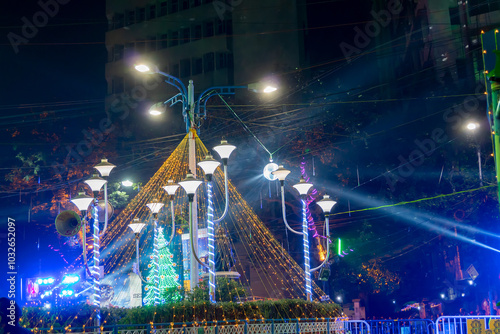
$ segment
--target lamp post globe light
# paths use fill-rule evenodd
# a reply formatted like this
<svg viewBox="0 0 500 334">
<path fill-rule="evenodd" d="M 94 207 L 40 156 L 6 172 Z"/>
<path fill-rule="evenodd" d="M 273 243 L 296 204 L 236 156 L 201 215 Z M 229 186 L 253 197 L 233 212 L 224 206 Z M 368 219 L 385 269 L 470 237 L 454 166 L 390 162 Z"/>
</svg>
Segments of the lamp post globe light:
<svg viewBox="0 0 500 334">
<path fill-rule="evenodd" d="M 313 184 L 308 182 L 301 176 L 299 182 L 292 186 L 298 191 L 302 204 L 302 232 L 294 231 L 289 225 L 286 219 L 286 214 L 284 188 L 284 182 L 290 171 L 281 166 L 276 170 L 271 173 L 280 181 L 283 220 L 287 229 L 296 234 L 301 234 L 303 238 L 304 264 L 305 282 L 306 300 L 312 302 L 312 290 L 311 273 L 323 267 L 328 260 L 329 254 L 329 229 L 328 216 L 331 209 L 335 204 L 337 202 L 330 200 L 328 195 L 325 195 L 323 200 L 318 202 L 318 204 L 325 213 L 325 222 L 327 242 L 327 254 L 324 261 L 317 267 L 313 269 L 310 268 L 310 251 L 308 230 L 306 197 Z"/>
<path fill-rule="evenodd" d="M 481 152 L 478 135 L 479 124 L 474 122 L 468 122 L 466 126 L 467 131 L 471 133 L 474 138 L 473 139 L 476 149 L 476 151 L 478 159 L 478 170 L 479 174 L 480 186 L 483 186 L 482 177 L 481 155 Z"/>
<path fill-rule="evenodd" d="M 139 242 L 140 234 L 142 230 L 146 225 L 146 224 L 140 222 L 139 218 L 134 218 L 134 219 L 128 226 L 133 232 L 135 236 L 136 246 L 136 262 L 135 267 L 133 271 L 138 275 L 143 282 L 145 282 L 140 272 L 140 265 L 139 246 Z"/>
</svg>

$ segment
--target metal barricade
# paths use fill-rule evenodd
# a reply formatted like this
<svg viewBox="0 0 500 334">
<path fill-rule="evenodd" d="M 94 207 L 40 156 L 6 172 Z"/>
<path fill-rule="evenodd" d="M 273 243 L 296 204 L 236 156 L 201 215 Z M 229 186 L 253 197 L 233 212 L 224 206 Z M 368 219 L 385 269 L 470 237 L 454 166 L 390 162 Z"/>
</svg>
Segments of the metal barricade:
<svg viewBox="0 0 500 334">
<path fill-rule="evenodd" d="M 370 326 L 371 330 L 371 334 L 433 334 L 431 330 L 433 323 L 430 319 L 397 319 L 395 320 L 368 320 L 367 322 Z"/>
<path fill-rule="evenodd" d="M 474 334 L 485 334 L 486 330 L 490 329 L 490 320 L 500 320 L 500 316 L 495 316 L 492 315 L 488 316 L 442 316 L 438 318 L 435 324 L 435 330 L 434 334 L 468 334 L 467 325 L 468 319 L 470 326 L 475 327 Z"/>
<path fill-rule="evenodd" d="M 349 321 L 344 321 L 344 334 L 371 334 L 370 327 L 367 321 L 361 320 L 347 320 Z"/>
</svg>

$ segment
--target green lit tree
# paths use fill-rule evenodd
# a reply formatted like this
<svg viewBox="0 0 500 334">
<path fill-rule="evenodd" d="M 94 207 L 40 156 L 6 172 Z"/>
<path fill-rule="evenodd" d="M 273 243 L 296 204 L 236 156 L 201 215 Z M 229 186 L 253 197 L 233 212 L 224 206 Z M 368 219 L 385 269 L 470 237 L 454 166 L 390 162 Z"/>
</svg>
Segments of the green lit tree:
<svg viewBox="0 0 500 334">
<path fill-rule="evenodd" d="M 162 227 L 158 227 L 158 243 L 160 248 L 159 253 L 159 280 L 160 300 L 160 304 L 165 304 L 179 301 L 182 299 L 181 286 L 179 283 L 179 276 L 174 269 L 176 265 L 173 261 L 173 256 L 165 245 L 166 241 L 164 235 Z M 151 262 L 147 265 L 150 270 L 147 279 L 148 282 L 145 287 L 146 295 L 143 301 L 144 305 L 154 305 L 155 298 L 154 279 L 154 272 L 155 270 L 153 260 L 153 255 L 150 256 Z"/>
</svg>

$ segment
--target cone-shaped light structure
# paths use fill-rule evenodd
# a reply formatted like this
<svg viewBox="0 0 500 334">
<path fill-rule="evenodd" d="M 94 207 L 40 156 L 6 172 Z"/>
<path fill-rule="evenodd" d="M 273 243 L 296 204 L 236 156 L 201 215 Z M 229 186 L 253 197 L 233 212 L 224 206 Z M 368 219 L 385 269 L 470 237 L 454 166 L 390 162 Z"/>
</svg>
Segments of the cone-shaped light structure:
<svg viewBox="0 0 500 334">
<path fill-rule="evenodd" d="M 98 192 L 107 181 L 100 177 L 96 174 L 95 173 L 92 177 L 84 181 L 90 187 L 93 192 Z"/>
<path fill-rule="evenodd" d="M 284 181 L 289 173 L 290 173 L 290 171 L 286 169 L 281 165 L 280 165 L 277 170 L 276 170 L 270 173 L 273 175 L 280 181 Z"/>
<path fill-rule="evenodd" d="M 155 200 L 152 202 L 147 204 L 146 206 L 150 209 L 153 214 L 155 214 L 159 213 L 159 212 L 164 205 L 164 204 L 159 202 L 156 200 Z"/>
<path fill-rule="evenodd" d="M 198 162 L 198 164 L 203 170 L 206 176 L 208 177 L 212 175 L 220 164 L 221 163 L 215 160 L 214 160 L 212 155 L 208 154 L 207 154 L 204 160 Z"/>
<path fill-rule="evenodd" d="M 307 194 L 309 190 L 313 185 L 313 184 L 306 182 L 304 178 L 301 176 L 299 183 L 298 183 L 292 186 L 299 192 L 299 194 L 302 196 L 307 195 Z"/>
<path fill-rule="evenodd" d="M 173 196 L 174 196 L 175 193 L 180 186 L 179 184 L 174 183 L 174 181 L 172 180 L 168 180 L 168 182 L 166 186 L 163 186 L 163 188 L 167 193 L 168 195 Z"/>
<path fill-rule="evenodd" d="M 77 196 L 73 197 L 71 200 L 72 203 L 75 204 L 80 211 L 86 211 L 88 208 L 90 204 L 94 199 L 93 197 L 89 196 L 88 196 L 83 192 L 79 192 Z"/>
<path fill-rule="evenodd" d="M 331 210 L 333 207 L 337 202 L 331 199 L 330 199 L 329 195 L 325 194 L 323 197 L 323 199 L 317 202 L 317 205 L 320 206 L 320 207 L 325 214 L 329 214 Z"/>
<path fill-rule="evenodd" d="M 141 230 L 145 227 L 146 224 L 140 222 L 139 218 L 134 218 L 134 220 L 127 226 L 132 229 L 132 230 L 136 235 L 140 234 Z"/>
<path fill-rule="evenodd" d="M 227 160 L 234 149 L 236 149 L 236 146 L 229 144 L 228 143 L 224 138 L 222 141 L 221 139 L 221 144 L 218 145 L 213 148 L 219 155 L 223 161 L 224 164 L 227 164 Z"/>
<path fill-rule="evenodd" d="M 188 195 L 188 196 L 191 201 L 197 189 L 202 182 L 202 181 L 196 179 L 191 172 L 188 172 L 188 173 L 185 179 L 179 182 L 179 185 L 185 190 Z"/>
<path fill-rule="evenodd" d="M 112 169 L 116 167 L 116 166 L 110 163 L 109 163 L 107 159 L 103 158 L 100 163 L 93 167 L 96 169 L 97 169 L 101 176 L 102 177 L 108 177 Z"/>
</svg>

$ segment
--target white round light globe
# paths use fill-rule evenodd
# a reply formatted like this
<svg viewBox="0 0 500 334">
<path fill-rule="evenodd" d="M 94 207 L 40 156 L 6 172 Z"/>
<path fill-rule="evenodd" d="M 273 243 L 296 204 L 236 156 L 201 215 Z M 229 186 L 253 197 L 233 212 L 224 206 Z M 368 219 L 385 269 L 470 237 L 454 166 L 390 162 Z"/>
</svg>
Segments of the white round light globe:
<svg viewBox="0 0 500 334">
<path fill-rule="evenodd" d="M 276 164 L 271 162 L 264 167 L 263 174 L 264 177 L 269 180 L 272 181 L 276 180 L 277 178 L 276 176 L 272 174 L 272 172 L 277 170 L 280 167 Z"/>
</svg>

